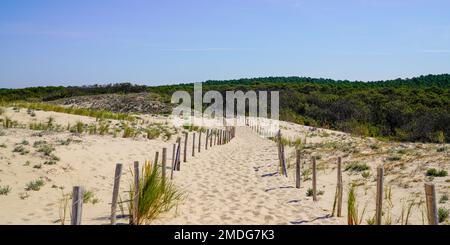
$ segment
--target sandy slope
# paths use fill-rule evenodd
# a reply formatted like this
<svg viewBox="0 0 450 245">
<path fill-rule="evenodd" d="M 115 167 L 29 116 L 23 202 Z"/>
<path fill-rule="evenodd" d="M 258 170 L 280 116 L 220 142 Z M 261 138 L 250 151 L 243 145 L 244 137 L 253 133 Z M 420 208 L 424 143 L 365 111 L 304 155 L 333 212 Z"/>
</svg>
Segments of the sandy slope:
<svg viewBox="0 0 450 245">
<path fill-rule="evenodd" d="M 363 222 L 373 216 L 375 184 L 373 174 L 377 165 L 384 164 L 387 168 L 386 187 L 392 190 L 392 197 L 385 199 L 386 222 L 400 223 L 401 211 L 413 197 L 417 203 L 423 196 L 423 182 L 430 181 L 436 182 L 438 198 L 450 192 L 448 177 L 430 179 L 424 175 L 427 168 L 432 167 L 449 170 L 450 162 L 450 152 L 436 152 L 439 145 L 386 143 L 369 138 L 365 139 L 327 130 L 311 131 L 308 127 L 282 122 L 283 135 L 293 139 L 307 137 L 307 142 L 312 143 L 304 152 L 303 170 L 309 168 L 311 155 L 320 156 L 318 160 L 318 189 L 324 192 L 316 203 L 304 193 L 311 187 L 311 180 L 304 180 L 300 189 L 294 188 L 293 147 L 286 147 L 289 169 L 287 178 L 277 174 L 277 153 L 275 143 L 259 136 L 249 128 L 238 128 L 236 138 L 226 145 L 213 147 L 207 151 L 197 152 L 195 158 L 191 157 L 192 142 L 191 133 L 188 142 L 188 162 L 182 164 L 180 172 L 175 172 L 174 182 L 185 194 L 185 200 L 175 209 L 155 220 L 154 224 L 345 224 L 347 185 L 353 181 L 359 185 L 357 189 L 360 213 L 366 207 Z M 51 132 L 39 136 L 27 129 L 7 129 L 4 136 L 0 136 L 0 144 L 5 144 L 6 148 L 0 148 L 0 186 L 8 185 L 13 189 L 9 194 L 0 196 L 0 224 L 59 224 L 60 202 L 63 193 L 69 193 L 73 185 L 82 185 L 93 192 L 99 202 L 85 204 L 83 211 L 83 224 L 107 224 L 109 213 L 115 163 L 123 162 L 125 171 L 121 185 L 121 196 L 125 201 L 128 197 L 127 191 L 130 181 L 129 169 L 134 161 L 153 160 L 155 152 L 167 146 L 170 163 L 175 136 L 169 141 L 158 140 L 114 138 L 110 136 L 84 135 L 78 136 L 65 132 L 61 133 Z M 344 218 L 329 217 L 332 207 L 336 181 L 335 163 L 337 156 L 342 156 L 345 163 L 356 161 L 366 163 L 371 167 L 371 177 L 363 178 L 360 173 L 344 172 Z M 32 119 L 24 112 L 19 113 L 8 110 L 7 115 L 22 122 L 30 120 L 45 121 L 48 116 L 54 117 L 56 122 L 63 125 L 80 120 L 93 122 L 91 118 L 48 112 L 36 112 L 36 119 Z M 37 140 L 45 140 L 55 147 L 55 153 L 61 160 L 55 165 L 41 165 L 40 169 L 32 167 L 43 163 L 45 158 L 31 146 Z M 28 182 L 41 177 L 47 183 L 38 191 L 25 191 L 25 186 Z M 415 205 L 410 223 L 421 224 L 424 205 Z M 24 139 L 28 140 L 30 153 L 21 155 L 11 150 Z M 387 156 L 400 149 L 406 150 L 400 160 L 394 162 L 386 161 Z M 76 140 L 68 145 L 60 145 L 60 141 L 69 138 Z M 165 121 L 165 119 L 143 116 L 145 120 Z M 438 206 L 448 208 L 450 203 L 444 202 Z M 325 146 L 340 143 L 339 147 L 331 148 Z M 118 222 L 127 223 L 127 219 L 122 219 Z M 378 149 L 370 148 L 375 143 Z M 348 149 L 358 149 L 349 153 Z"/>
</svg>

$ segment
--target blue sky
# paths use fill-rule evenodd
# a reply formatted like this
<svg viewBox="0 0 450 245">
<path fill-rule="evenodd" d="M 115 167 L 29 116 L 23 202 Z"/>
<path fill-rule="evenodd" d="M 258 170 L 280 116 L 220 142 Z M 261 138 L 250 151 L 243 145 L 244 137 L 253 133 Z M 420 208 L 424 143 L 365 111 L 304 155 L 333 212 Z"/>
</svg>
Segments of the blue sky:
<svg viewBox="0 0 450 245">
<path fill-rule="evenodd" d="M 78 85 L 115 82 L 129 82 L 152 85 L 202 81 L 210 79 L 228 79 L 265 76 L 305 76 L 357 80 L 374 80 L 430 74 L 450 73 L 450 1 L 444 0 L 224 0 L 122 0 L 80 0 L 76 1 L 50 0 L 1 0 L 0 5 L 0 87 L 22 87 L 44 85 Z"/>
</svg>

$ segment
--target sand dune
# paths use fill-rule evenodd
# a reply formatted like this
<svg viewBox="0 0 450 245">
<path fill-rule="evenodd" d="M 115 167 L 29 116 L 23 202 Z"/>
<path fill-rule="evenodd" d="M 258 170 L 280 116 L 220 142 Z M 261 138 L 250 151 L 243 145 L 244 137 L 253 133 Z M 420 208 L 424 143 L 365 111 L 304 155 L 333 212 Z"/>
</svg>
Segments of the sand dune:
<svg viewBox="0 0 450 245">
<path fill-rule="evenodd" d="M 306 137 L 309 147 L 303 151 L 302 169 L 309 169 L 311 156 L 318 156 L 318 189 L 323 192 L 316 203 L 305 194 L 311 186 L 311 180 L 304 178 L 299 189 L 295 189 L 294 170 L 294 147 L 287 147 L 288 178 L 278 174 L 277 148 L 274 142 L 257 134 L 248 127 L 238 127 L 235 138 L 228 145 L 215 146 L 192 157 L 192 133 L 188 141 L 188 162 L 182 163 L 180 172 L 175 172 L 174 183 L 184 194 L 184 200 L 174 209 L 155 220 L 153 224 L 346 224 L 346 204 L 348 184 L 358 182 L 357 193 L 360 213 L 365 209 L 363 224 L 374 215 L 375 187 L 374 175 L 376 166 L 384 164 L 386 168 L 386 190 L 390 190 L 392 196 L 385 198 L 386 223 L 400 224 L 402 212 L 411 200 L 420 203 L 424 199 L 423 185 L 426 180 L 436 183 L 438 197 L 448 195 L 450 185 L 448 177 L 430 179 L 424 175 L 427 168 L 433 167 L 449 171 L 450 161 L 450 151 L 436 151 L 443 145 L 403 143 L 388 143 L 369 138 L 354 137 L 344 133 L 327 130 L 312 131 L 307 127 L 290 123 L 282 122 L 281 127 L 284 136 L 293 140 Z M 10 185 L 12 192 L 0 196 L 0 224 L 60 224 L 61 200 L 63 193 L 70 193 L 72 186 L 81 185 L 95 195 L 83 208 L 82 224 L 108 224 L 115 163 L 124 163 L 124 173 L 121 185 L 121 196 L 124 201 L 128 198 L 127 190 L 131 181 L 130 168 L 134 161 L 154 160 L 154 153 L 168 147 L 168 162 L 171 163 L 172 147 L 177 135 L 166 141 L 160 139 L 148 140 L 141 137 L 137 139 L 94 135 L 78 135 L 67 132 L 50 132 L 39 135 L 29 129 L 4 129 L 0 141 L 6 148 L 0 148 L 0 186 Z M 369 176 L 363 177 L 361 173 L 344 172 L 344 217 L 330 217 L 336 186 L 336 159 L 342 155 L 344 163 L 355 162 L 365 163 L 370 167 Z M 31 118 L 24 112 L 15 112 L 9 109 L 6 115 L 22 122 L 43 121 L 51 115 L 57 123 L 64 125 L 80 120 L 87 122 L 96 122 L 92 118 L 49 112 L 36 111 L 36 118 Z M 54 165 L 44 165 L 46 158 L 32 145 L 36 142 L 44 140 L 55 148 L 54 153 L 60 160 Z M 414 206 L 409 224 L 423 224 L 422 214 L 424 207 L 423 203 Z M 26 183 L 41 178 L 46 184 L 38 191 L 25 191 Z M 30 152 L 23 155 L 11 151 L 25 139 L 29 143 L 23 147 Z M 142 119 L 149 121 L 167 122 L 164 118 L 145 115 Z M 401 155 L 401 159 L 394 161 L 386 160 L 392 154 Z M 441 202 L 438 207 L 450 208 L 449 202 Z M 128 223 L 126 216 L 118 222 Z M 60 143 L 72 139 L 68 145 Z M 125 204 L 125 214 L 129 212 Z M 68 213 L 66 224 L 70 219 Z"/>
</svg>

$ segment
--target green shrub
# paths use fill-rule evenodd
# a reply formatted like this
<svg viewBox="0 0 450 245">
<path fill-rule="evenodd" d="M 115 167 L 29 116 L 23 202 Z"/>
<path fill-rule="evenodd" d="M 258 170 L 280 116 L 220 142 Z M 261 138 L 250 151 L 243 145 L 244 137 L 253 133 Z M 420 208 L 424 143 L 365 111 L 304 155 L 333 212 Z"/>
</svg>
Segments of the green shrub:
<svg viewBox="0 0 450 245">
<path fill-rule="evenodd" d="M 445 194 L 441 196 L 439 202 L 441 204 L 443 204 L 447 202 L 449 198 L 447 194 Z"/>
<path fill-rule="evenodd" d="M 133 137 L 135 136 L 135 132 L 134 128 L 127 125 L 125 125 L 124 130 L 122 137 L 125 138 Z"/>
<path fill-rule="evenodd" d="M 439 149 L 438 147 L 436 151 L 439 152 L 446 152 L 448 149 L 448 147 L 439 147 Z"/>
<path fill-rule="evenodd" d="M 99 129 L 99 133 L 100 135 L 104 135 L 109 133 L 109 124 L 107 123 L 102 122 L 101 124 L 100 122 Z"/>
<path fill-rule="evenodd" d="M 11 189 L 11 187 L 7 185 L 5 186 L 0 186 L 0 195 L 8 195 L 10 193 Z"/>
<path fill-rule="evenodd" d="M 161 134 L 161 130 L 157 128 L 150 128 L 146 130 L 147 135 L 147 139 L 153 139 L 158 138 Z"/>
<path fill-rule="evenodd" d="M 367 179 L 367 177 L 368 179 L 371 175 L 370 171 L 363 171 L 365 172 L 361 172 L 363 173 L 361 174 L 363 178 Z"/>
<path fill-rule="evenodd" d="M 438 217 L 439 223 L 441 223 L 447 220 L 447 219 L 449 215 L 449 210 L 445 208 L 442 208 L 442 207 L 438 209 Z"/>
<path fill-rule="evenodd" d="M 20 153 L 20 155 L 24 155 L 29 153 L 29 149 L 28 151 L 23 145 L 20 145 L 16 146 L 13 150 L 13 152 Z"/>
<path fill-rule="evenodd" d="M 25 189 L 28 191 L 32 190 L 33 191 L 39 191 L 41 187 L 42 187 L 46 184 L 45 183 L 42 179 L 38 179 L 34 181 L 30 181 L 29 184 L 28 182 Z"/>
<path fill-rule="evenodd" d="M 389 156 L 385 159 L 388 161 L 397 161 L 401 160 L 401 157 L 400 156 L 392 155 L 394 156 Z"/>
<path fill-rule="evenodd" d="M 346 165 L 344 171 L 357 172 L 362 172 L 370 169 L 370 167 L 366 164 L 362 164 L 355 162 L 354 162 Z"/>
<path fill-rule="evenodd" d="M 48 144 L 46 144 L 39 146 L 39 149 L 37 151 L 42 153 L 46 156 L 51 156 L 51 153 L 55 150 L 52 146 Z"/>
<path fill-rule="evenodd" d="M 312 188 L 308 188 L 307 193 L 306 191 L 306 196 L 309 197 L 313 196 L 313 190 Z M 317 196 L 323 195 L 324 193 L 324 191 L 317 191 Z"/>
<path fill-rule="evenodd" d="M 440 177 L 446 177 L 448 174 L 449 173 L 445 170 L 438 170 L 434 168 L 430 168 L 432 169 L 428 169 L 426 173 L 427 176 Z"/>
<path fill-rule="evenodd" d="M 83 122 L 79 121 L 77 121 L 75 127 L 75 132 L 79 134 L 82 134 L 84 131 L 84 126 L 85 126 Z"/>
</svg>

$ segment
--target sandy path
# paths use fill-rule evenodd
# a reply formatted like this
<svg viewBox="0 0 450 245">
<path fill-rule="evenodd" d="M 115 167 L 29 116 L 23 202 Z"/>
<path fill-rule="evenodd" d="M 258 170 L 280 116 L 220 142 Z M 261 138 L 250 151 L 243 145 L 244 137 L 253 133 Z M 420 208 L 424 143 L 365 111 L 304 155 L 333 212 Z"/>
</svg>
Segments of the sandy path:
<svg viewBox="0 0 450 245">
<path fill-rule="evenodd" d="M 248 128 L 238 128 L 236 138 L 226 145 L 214 147 L 205 152 L 202 148 L 202 153 L 194 158 L 190 157 L 187 163 L 183 164 L 181 171 L 175 174 L 175 183 L 186 191 L 186 198 L 176 211 L 162 217 L 154 222 L 158 224 L 271 224 L 336 223 L 340 220 L 326 217 L 330 212 L 321 208 L 319 203 L 313 203 L 311 199 L 305 195 L 307 186 L 303 186 L 300 190 L 296 189 L 292 178 L 285 178 L 277 174 L 277 154 L 275 144 L 258 136 Z"/>
</svg>

